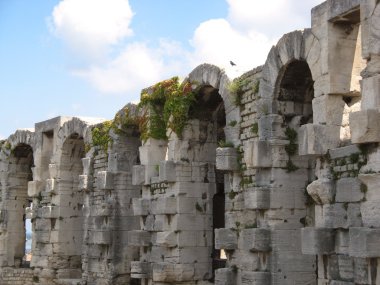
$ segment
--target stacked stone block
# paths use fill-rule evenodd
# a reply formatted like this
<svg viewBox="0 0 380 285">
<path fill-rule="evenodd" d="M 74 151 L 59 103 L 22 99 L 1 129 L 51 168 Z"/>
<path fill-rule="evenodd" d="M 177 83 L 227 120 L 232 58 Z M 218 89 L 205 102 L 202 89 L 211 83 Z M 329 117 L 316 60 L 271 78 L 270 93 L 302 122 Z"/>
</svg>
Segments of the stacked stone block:
<svg viewBox="0 0 380 285">
<path fill-rule="evenodd" d="M 232 83 L 221 69 L 207 64 L 200 65 L 189 74 L 188 80 L 199 87 L 199 110 L 206 110 L 202 116 L 192 111 L 182 135 L 167 130 L 168 140 L 149 139 L 141 142 L 136 128 L 125 130 L 110 128 L 108 147 L 93 145 L 92 130 L 100 120 L 59 117 L 36 124 L 34 131 L 18 131 L 0 144 L 0 284 L 82 284 L 93 285 L 130 284 L 239 285 L 248 284 L 373 285 L 379 283 L 380 245 L 380 186 L 379 115 L 380 74 L 379 33 L 380 4 L 375 0 L 328 0 L 312 10 L 312 28 L 285 34 L 270 51 L 265 64 L 246 73 Z M 23 260 L 25 231 L 23 217 L 32 218 L 33 241 L 30 269 Z"/>
</svg>

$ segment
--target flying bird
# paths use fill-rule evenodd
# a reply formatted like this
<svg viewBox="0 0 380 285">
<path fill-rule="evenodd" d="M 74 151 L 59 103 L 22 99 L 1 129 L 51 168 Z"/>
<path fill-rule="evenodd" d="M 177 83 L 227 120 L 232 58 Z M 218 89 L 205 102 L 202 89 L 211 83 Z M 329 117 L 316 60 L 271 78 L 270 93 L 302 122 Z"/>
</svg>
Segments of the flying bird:
<svg viewBox="0 0 380 285">
<path fill-rule="evenodd" d="M 231 66 L 236 66 L 236 64 L 232 61 L 230 61 Z"/>
</svg>

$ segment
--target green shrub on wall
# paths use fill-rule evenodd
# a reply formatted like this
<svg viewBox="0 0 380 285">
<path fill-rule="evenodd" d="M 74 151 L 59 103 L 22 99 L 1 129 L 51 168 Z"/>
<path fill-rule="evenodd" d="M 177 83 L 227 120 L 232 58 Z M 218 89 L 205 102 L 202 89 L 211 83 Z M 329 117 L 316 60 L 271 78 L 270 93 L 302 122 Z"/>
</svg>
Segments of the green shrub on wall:
<svg viewBox="0 0 380 285">
<path fill-rule="evenodd" d="M 142 92 L 139 107 L 145 109 L 144 117 L 146 118 L 140 125 L 141 137 L 145 142 L 148 138 L 163 139 L 167 139 L 166 131 L 168 127 L 180 137 L 189 118 L 189 108 L 194 105 L 196 101 L 195 97 L 195 93 L 192 88 L 192 84 L 187 81 L 180 83 L 178 77 L 173 77 L 173 78 L 157 83 L 152 87 Z"/>
</svg>

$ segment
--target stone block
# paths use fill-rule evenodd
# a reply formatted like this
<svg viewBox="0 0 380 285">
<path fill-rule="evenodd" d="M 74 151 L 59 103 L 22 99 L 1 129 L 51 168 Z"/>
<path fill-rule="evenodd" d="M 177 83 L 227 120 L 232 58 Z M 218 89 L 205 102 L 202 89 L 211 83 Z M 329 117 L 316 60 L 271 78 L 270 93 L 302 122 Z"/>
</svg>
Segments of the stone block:
<svg viewBox="0 0 380 285">
<path fill-rule="evenodd" d="M 239 169 L 238 161 L 237 156 L 237 151 L 235 148 L 231 147 L 226 147 L 222 148 L 217 148 L 216 151 L 216 167 L 218 170 L 235 171 Z"/>
<path fill-rule="evenodd" d="M 244 205 L 246 209 L 268 209 L 270 206 L 270 191 L 268 188 L 260 187 L 252 187 L 254 188 L 249 188 L 244 191 Z"/>
<path fill-rule="evenodd" d="M 366 201 L 362 203 L 361 204 L 360 209 L 364 227 L 368 227 L 373 228 L 373 227 L 380 228 L 380 202 L 378 201 Z"/>
<path fill-rule="evenodd" d="M 56 193 L 56 183 L 55 179 L 46 179 L 46 186 L 45 191 L 48 193 Z"/>
<path fill-rule="evenodd" d="M 89 176 L 87 175 L 79 175 L 79 183 L 78 181 L 79 187 L 78 185 L 79 189 L 79 190 L 86 191 L 90 190 L 91 184 L 89 180 Z"/>
<path fill-rule="evenodd" d="M 151 202 L 151 211 L 152 213 L 157 215 L 166 214 L 176 214 L 177 212 L 177 198 L 175 197 L 162 197 L 158 198 L 157 199 L 157 200 Z"/>
<path fill-rule="evenodd" d="M 241 284 L 244 285 L 270 285 L 271 283 L 271 276 L 270 272 L 258 272 L 260 271 L 255 272 L 247 271 L 243 271 L 241 274 Z"/>
<path fill-rule="evenodd" d="M 174 161 L 170 161 L 164 160 L 166 161 L 161 161 L 159 165 L 159 181 L 162 182 L 175 182 L 176 180 L 176 166 Z"/>
<path fill-rule="evenodd" d="M 350 237 L 349 246 L 349 252 L 350 256 L 354 257 L 367 258 L 380 258 L 380 229 L 358 228 L 349 228 L 349 239 Z"/>
<path fill-rule="evenodd" d="M 335 191 L 334 186 L 332 181 L 328 179 L 319 179 L 312 182 L 312 183 L 307 186 L 307 190 L 308 194 L 312 197 L 316 204 L 329 204 L 333 202 L 334 202 Z"/>
<path fill-rule="evenodd" d="M 28 184 L 28 196 L 33 197 L 37 197 L 44 189 L 44 183 L 41 181 L 29 181 Z"/>
<path fill-rule="evenodd" d="M 49 164 L 49 178 L 57 178 L 58 174 L 58 168 L 56 164 Z"/>
<path fill-rule="evenodd" d="M 363 57 L 372 60 L 375 56 L 380 54 L 380 47 L 378 46 L 378 42 L 380 37 L 380 33 L 378 28 L 380 23 L 379 19 L 380 13 L 380 7 L 375 0 L 367 0 L 361 2 L 361 16 L 362 20 L 361 24 L 362 28 L 362 49 Z"/>
<path fill-rule="evenodd" d="M 153 282 L 165 282 L 169 283 L 174 282 L 179 282 L 192 281 L 195 273 L 195 269 L 193 264 L 178 264 L 166 263 L 162 262 L 153 264 Z"/>
<path fill-rule="evenodd" d="M 158 140 L 149 138 L 143 145 L 139 147 L 140 160 L 142 165 L 147 165 L 151 166 L 158 165 L 161 161 L 165 160 L 166 153 L 167 147 L 167 142 L 164 140 Z"/>
<path fill-rule="evenodd" d="M 256 140 L 252 141 L 248 141 L 244 142 L 244 161 L 246 164 L 248 168 L 264 168 L 271 167 L 272 165 L 271 148 L 268 141 L 263 141 Z"/>
<path fill-rule="evenodd" d="M 131 278 L 142 279 L 152 278 L 151 277 L 151 264 L 148 262 L 135 261 L 131 261 Z"/>
<path fill-rule="evenodd" d="M 128 244 L 131 246 L 138 246 L 136 247 L 145 246 L 149 246 L 151 243 L 151 233 L 147 231 L 139 230 L 128 231 Z"/>
<path fill-rule="evenodd" d="M 108 171 L 99 171 L 97 174 L 97 180 L 96 178 L 98 190 L 99 189 L 102 190 L 112 190 L 114 187 L 114 180 L 113 173 L 112 173 Z"/>
<path fill-rule="evenodd" d="M 215 285 L 236 285 L 237 283 L 236 276 L 236 272 L 234 272 L 234 270 L 230 268 L 220 268 L 222 269 L 217 269 L 215 272 Z"/>
<path fill-rule="evenodd" d="M 89 243 L 92 244 L 105 245 L 110 244 L 112 240 L 111 233 L 110 231 L 94 231 L 94 230 L 89 232 Z"/>
<path fill-rule="evenodd" d="M 299 155 L 322 155 L 326 154 L 329 149 L 335 148 L 339 146 L 340 140 L 340 127 L 338 126 L 319 125 L 311 124 L 305 124 L 300 127 L 298 134 L 298 145 Z"/>
<path fill-rule="evenodd" d="M 330 0 L 328 3 L 328 20 L 334 21 L 336 20 L 340 20 L 342 16 L 359 8 L 360 4 L 360 0 L 348 0 L 344 1 L 336 0 Z"/>
<path fill-rule="evenodd" d="M 37 209 L 37 216 L 43 218 L 59 218 L 59 207 L 57 206 L 42 206 L 42 207 Z"/>
<path fill-rule="evenodd" d="M 142 198 L 134 198 L 132 199 L 132 203 L 133 211 L 135 216 L 145 216 L 149 214 L 150 206 L 150 200 Z"/>
<path fill-rule="evenodd" d="M 380 142 L 380 124 L 377 123 L 380 121 L 380 114 L 378 110 L 374 109 L 367 109 L 350 114 L 350 119 L 351 139 L 353 143 L 363 143 Z"/>
<path fill-rule="evenodd" d="M 349 232 L 345 230 L 338 230 L 336 231 L 335 240 L 335 252 L 338 254 L 343 254 L 348 255 L 349 251 Z"/>
<path fill-rule="evenodd" d="M 220 229 L 215 229 L 215 248 L 218 249 L 232 250 L 237 249 L 238 245 L 238 242 L 237 231 L 232 229 L 222 228 Z"/>
<path fill-rule="evenodd" d="M 348 145 L 350 146 L 338 147 L 340 148 L 330 149 L 329 152 L 330 158 L 333 159 L 347 157 L 353 154 L 360 153 L 360 150 L 358 146 L 356 145 Z"/>
<path fill-rule="evenodd" d="M 362 92 L 361 109 L 364 110 L 379 108 L 380 106 L 380 75 L 376 75 L 368 78 L 363 78 L 362 81 Z"/>
<path fill-rule="evenodd" d="M 159 232 L 157 233 L 156 242 L 157 245 L 166 247 L 170 248 L 178 246 L 177 245 L 177 234 L 171 231 L 165 231 L 163 232 Z"/>
<path fill-rule="evenodd" d="M 145 181 L 145 166 L 143 165 L 134 165 L 132 171 L 132 184 L 135 185 L 143 185 Z"/>
<path fill-rule="evenodd" d="M 348 218 L 347 213 L 348 205 L 344 203 L 338 203 L 334 204 L 326 204 L 322 206 L 315 206 L 315 223 L 317 227 L 328 228 L 348 228 Z"/>
<path fill-rule="evenodd" d="M 110 216 L 112 212 L 111 204 L 103 203 L 99 205 L 92 205 L 90 208 L 91 216 L 96 217 L 103 217 Z"/>
<path fill-rule="evenodd" d="M 315 255 L 330 254 L 334 252 L 335 246 L 335 232 L 333 229 L 321 228 L 307 227 L 301 229 L 302 253 L 304 254 Z"/>
<path fill-rule="evenodd" d="M 270 114 L 272 115 L 265 115 L 261 116 L 258 123 L 259 127 L 259 135 L 260 139 L 266 140 L 275 139 L 281 139 L 285 138 L 284 131 L 282 126 L 283 122 L 283 120 L 282 116 L 278 115 L 274 115 Z"/>
<path fill-rule="evenodd" d="M 92 170 L 93 162 L 92 158 L 88 157 L 84 157 L 86 158 L 82 158 L 83 172 L 84 175 L 92 175 L 93 173 L 93 168 Z"/>
<path fill-rule="evenodd" d="M 328 257 L 328 275 L 331 279 L 342 280 L 353 280 L 353 272 L 354 268 L 353 265 L 353 260 L 350 256 L 346 255 L 332 255 Z"/>
<path fill-rule="evenodd" d="M 362 173 L 358 175 L 358 177 L 367 187 L 362 189 L 365 194 L 365 196 L 366 200 L 371 201 L 380 201 L 380 191 L 378 191 L 378 190 L 380 186 L 380 173 Z M 362 168 L 361 171 L 365 171 L 369 170 L 370 171 L 374 169 L 378 172 L 378 161 L 375 161 L 376 165 L 375 166 L 373 162 L 366 163 L 368 164 Z"/>
<path fill-rule="evenodd" d="M 342 178 L 337 181 L 336 188 L 336 194 L 335 201 L 338 202 L 358 202 L 362 200 L 364 196 L 364 194 L 361 190 L 361 183 L 359 179 L 355 178 Z"/>
<path fill-rule="evenodd" d="M 243 250 L 245 250 L 253 252 L 267 252 L 271 250 L 271 237 L 270 230 L 266 229 L 257 228 L 253 228 L 251 229 L 246 229 L 242 230 L 241 235 L 242 233 L 242 242 L 243 242 L 242 246 Z"/>
<path fill-rule="evenodd" d="M 334 95 L 325 95 L 314 98 L 312 102 L 313 108 L 313 124 L 322 125 L 331 125 L 342 126 L 342 115 L 344 110 L 345 104 L 343 100 L 342 96 Z"/>
</svg>

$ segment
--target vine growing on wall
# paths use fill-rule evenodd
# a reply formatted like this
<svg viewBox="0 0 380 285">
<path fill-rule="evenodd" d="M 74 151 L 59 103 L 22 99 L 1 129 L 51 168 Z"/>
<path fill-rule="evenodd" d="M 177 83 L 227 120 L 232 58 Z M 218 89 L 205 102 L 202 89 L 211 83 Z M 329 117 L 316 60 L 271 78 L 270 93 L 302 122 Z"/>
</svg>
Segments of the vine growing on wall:
<svg viewBox="0 0 380 285">
<path fill-rule="evenodd" d="M 107 152 L 108 146 L 111 141 L 112 143 L 112 140 L 109 133 L 111 129 L 113 121 L 111 120 L 103 122 L 92 128 L 91 132 L 92 134 L 92 146 L 96 146 L 98 147 L 105 152 Z"/>
<path fill-rule="evenodd" d="M 142 120 L 140 127 L 141 137 L 145 142 L 148 138 L 161 139 L 167 139 L 166 130 L 168 127 L 180 137 L 189 118 L 189 109 L 195 104 L 196 100 L 195 93 L 192 88 L 192 84 L 187 81 L 180 83 L 178 77 L 173 77 L 173 78 L 160 82 L 148 89 L 142 91 L 139 106 L 145 110 L 143 116 L 148 119 Z"/>
</svg>

